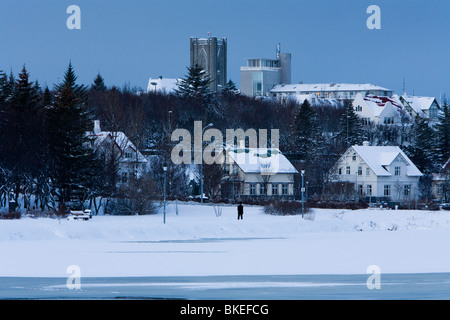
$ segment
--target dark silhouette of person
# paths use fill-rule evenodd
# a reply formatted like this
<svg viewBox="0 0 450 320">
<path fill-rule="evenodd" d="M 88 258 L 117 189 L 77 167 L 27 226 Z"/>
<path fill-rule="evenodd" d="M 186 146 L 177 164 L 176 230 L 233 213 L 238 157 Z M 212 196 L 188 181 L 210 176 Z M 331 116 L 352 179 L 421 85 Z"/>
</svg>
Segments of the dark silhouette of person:
<svg viewBox="0 0 450 320">
<path fill-rule="evenodd" d="M 243 209 L 242 202 L 240 202 L 237 208 L 238 214 L 238 220 L 241 219 L 242 221 L 243 217 Z"/>
</svg>

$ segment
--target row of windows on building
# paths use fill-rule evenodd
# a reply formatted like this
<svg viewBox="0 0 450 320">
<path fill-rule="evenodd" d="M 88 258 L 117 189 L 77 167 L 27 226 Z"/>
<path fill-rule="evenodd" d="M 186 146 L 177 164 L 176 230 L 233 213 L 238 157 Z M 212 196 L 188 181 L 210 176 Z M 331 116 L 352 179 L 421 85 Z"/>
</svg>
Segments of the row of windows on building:
<svg viewBox="0 0 450 320">
<path fill-rule="evenodd" d="M 384 117 L 383 120 L 383 124 L 387 125 L 390 124 L 395 124 L 395 119 L 392 115 L 391 117 Z M 372 122 L 370 118 L 361 118 L 361 122 L 363 126 L 367 126 L 372 124 Z"/>
<path fill-rule="evenodd" d="M 401 167 L 399 166 L 395 166 L 394 169 L 394 175 L 396 176 L 400 176 L 401 174 Z M 360 165 L 357 169 L 356 173 L 358 176 L 362 176 L 363 174 L 363 169 Z M 351 168 L 350 166 L 346 166 L 345 169 L 345 174 L 347 175 L 351 175 Z M 368 167 L 366 167 L 365 170 L 365 174 L 366 176 L 370 176 L 371 174 L 371 169 Z M 338 171 L 339 175 L 343 175 L 344 169 L 345 168 L 339 168 Z"/>
<path fill-rule="evenodd" d="M 253 183 L 249 183 L 249 194 L 252 195 L 274 195 L 272 196 L 281 195 L 288 195 L 289 193 L 289 184 L 285 183 L 281 183 L 277 184 L 273 183 L 265 185 L 266 184 Z M 268 193 L 270 189 L 271 193 Z"/>
<path fill-rule="evenodd" d="M 358 195 L 361 196 L 371 196 L 373 195 L 372 190 L 373 192 L 372 185 L 366 185 L 364 189 L 364 185 L 360 184 L 358 186 Z M 401 193 L 405 196 L 411 196 L 412 192 L 412 188 L 410 184 L 405 185 L 396 187 L 396 191 L 399 192 L 403 192 Z M 393 195 L 392 191 L 392 186 L 388 184 L 384 185 L 383 194 L 384 196 L 388 197 Z"/>
</svg>

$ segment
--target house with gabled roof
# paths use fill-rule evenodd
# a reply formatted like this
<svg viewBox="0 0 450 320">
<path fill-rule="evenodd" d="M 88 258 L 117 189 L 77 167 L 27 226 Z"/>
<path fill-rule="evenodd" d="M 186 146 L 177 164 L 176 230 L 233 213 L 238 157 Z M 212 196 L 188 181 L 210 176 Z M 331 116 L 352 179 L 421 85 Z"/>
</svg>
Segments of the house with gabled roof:
<svg viewBox="0 0 450 320">
<path fill-rule="evenodd" d="M 240 197 L 249 197 L 253 198 L 260 197 L 285 198 L 293 198 L 294 194 L 294 175 L 299 173 L 291 163 L 278 148 L 259 148 L 237 147 L 228 147 L 223 149 L 224 155 L 224 159 L 223 163 L 224 173 L 222 187 L 222 196 L 231 198 Z"/>
<path fill-rule="evenodd" d="M 423 175 L 420 171 L 402 150 L 397 146 L 371 146 L 366 142 L 361 146 L 355 145 L 348 148 L 329 172 L 329 181 L 337 183 L 350 183 L 354 186 L 355 198 L 369 199 L 373 201 L 377 199 L 400 201 L 409 201 L 417 199 L 419 178 Z"/>
<path fill-rule="evenodd" d="M 412 120 L 413 119 L 402 104 L 397 95 L 389 96 L 384 96 L 368 95 L 364 96 L 357 92 L 355 99 L 353 101 L 353 107 L 356 113 L 362 120 L 363 124 L 372 124 L 370 123 L 388 125 L 401 125 Z"/>
<path fill-rule="evenodd" d="M 118 185 L 123 185 L 128 183 L 132 177 L 138 178 L 144 174 L 147 170 L 148 165 L 148 161 L 141 153 L 138 149 L 124 133 L 120 131 L 102 131 L 100 125 L 100 120 L 95 120 L 93 131 L 86 132 L 94 148 L 95 152 L 99 153 L 101 158 L 106 162 L 112 159 L 117 163 Z"/>
<path fill-rule="evenodd" d="M 404 94 L 399 98 L 401 102 L 409 113 L 414 118 L 418 116 L 429 119 L 433 121 L 438 121 L 438 113 L 441 108 L 438 102 L 435 97 L 413 96 L 408 95 Z"/>
</svg>

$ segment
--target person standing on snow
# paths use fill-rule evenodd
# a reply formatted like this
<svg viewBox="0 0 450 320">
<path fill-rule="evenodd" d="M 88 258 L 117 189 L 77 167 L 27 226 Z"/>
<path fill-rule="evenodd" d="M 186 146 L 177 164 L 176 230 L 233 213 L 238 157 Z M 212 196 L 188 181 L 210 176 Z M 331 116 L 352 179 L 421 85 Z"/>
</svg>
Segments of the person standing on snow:
<svg viewBox="0 0 450 320">
<path fill-rule="evenodd" d="M 243 217 L 243 209 L 242 202 L 240 202 L 237 208 L 238 214 L 238 220 L 241 219 L 242 221 Z"/>
</svg>

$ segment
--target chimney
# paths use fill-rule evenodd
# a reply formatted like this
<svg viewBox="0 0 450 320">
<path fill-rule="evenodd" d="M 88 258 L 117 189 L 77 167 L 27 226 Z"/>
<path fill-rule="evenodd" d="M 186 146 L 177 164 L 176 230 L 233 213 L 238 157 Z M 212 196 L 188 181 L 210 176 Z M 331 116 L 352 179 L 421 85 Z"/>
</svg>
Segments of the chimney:
<svg viewBox="0 0 450 320">
<path fill-rule="evenodd" d="M 94 134 L 99 134 L 101 131 L 100 124 L 100 120 L 94 120 L 94 131 L 93 129 Z"/>
<path fill-rule="evenodd" d="M 368 141 L 363 141 L 363 146 L 370 146 L 370 142 Z"/>
</svg>

